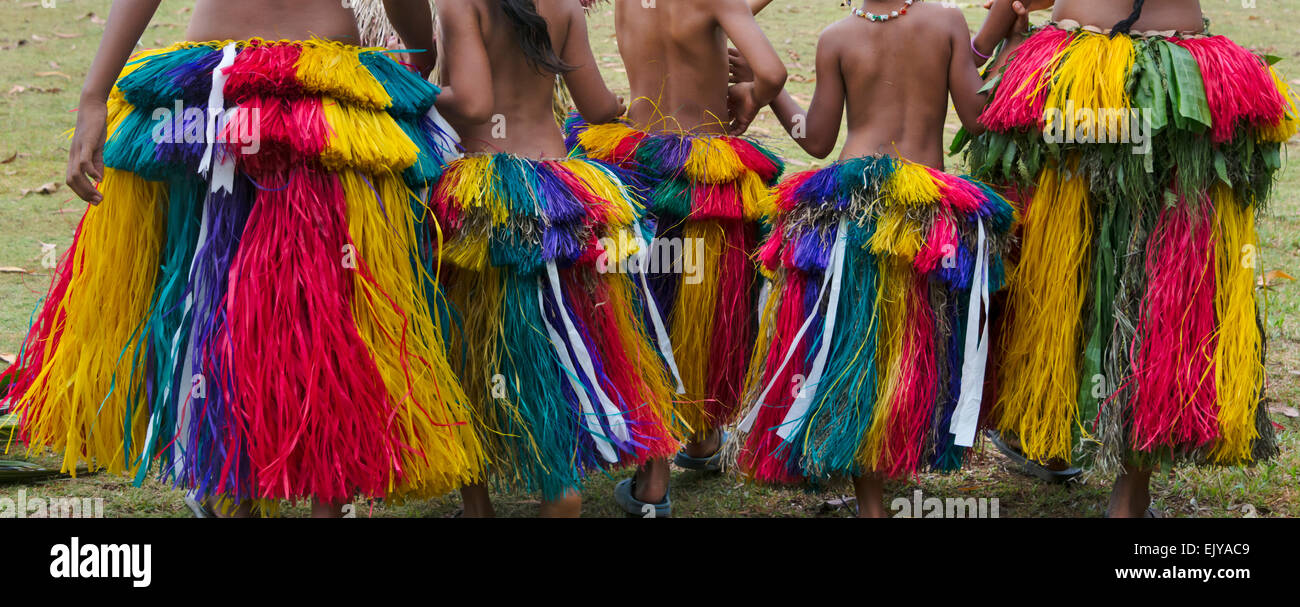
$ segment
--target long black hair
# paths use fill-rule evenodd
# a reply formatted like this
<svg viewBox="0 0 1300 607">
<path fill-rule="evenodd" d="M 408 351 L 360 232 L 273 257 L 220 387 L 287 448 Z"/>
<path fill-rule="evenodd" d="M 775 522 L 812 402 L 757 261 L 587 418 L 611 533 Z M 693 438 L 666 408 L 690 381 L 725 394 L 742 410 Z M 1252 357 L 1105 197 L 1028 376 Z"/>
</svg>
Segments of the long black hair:
<svg viewBox="0 0 1300 607">
<path fill-rule="evenodd" d="M 1112 28 L 1111 37 L 1120 34 L 1128 35 L 1132 27 L 1140 18 L 1142 13 L 1143 7 L 1145 0 L 1134 0 L 1132 13 L 1127 18 L 1116 23 Z"/>
<path fill-rule="evenodd" d="M 530 65 L 538 72 L 565 73 L 575 69 L 562 61 L 553 48 L 546 20 L 538 13 L 533 0 L 500 0 L 501 7 L 514 26 L 519 38 L 519 43 Z"/>
</svg>

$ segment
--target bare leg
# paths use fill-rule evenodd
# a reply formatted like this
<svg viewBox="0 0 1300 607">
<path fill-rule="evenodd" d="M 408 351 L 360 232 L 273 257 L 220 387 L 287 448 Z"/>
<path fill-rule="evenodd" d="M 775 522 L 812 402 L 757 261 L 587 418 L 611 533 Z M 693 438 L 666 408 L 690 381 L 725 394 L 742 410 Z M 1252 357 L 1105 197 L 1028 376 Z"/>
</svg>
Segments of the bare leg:
<svg viewBox="0 0 1300 607">
<path fill-rule="evenodd" d="M 670 465 L 667 458 L 660 458 L 647 461 L 645 465 L 637 470 L 635 478 L 636 482 L 633 497 L 642 502 L 650 504 L 658 504 L 662 502 L 668 490 L 670 475 Z"/>
<path fill-rule="evenodd" d="M 485 484 L 480 483 L 463 487 L 461 491 L 463 503 L 463 518 L 494 518 L 495 514 L 488 490 Z"/>
<path fill-rule="evenodd" d="M 348 502 L 342 502 L 335 504 L 327 503 L 313 497 L 312 503 L 311 518 L 342 518 L 343 514 L 343 506 Z"/>
<path fill-rule="evenodd" d="M 884 508 L 883 497 L 883 489 L 884 481 L 882 477 L 874 472 L 854 478 L 855 494 L 859 510 L 858 518 L 887 518 L 888 516 Z"/>
<path fill-rule="evenodd" d="M 560 498 L 552 501 L 542 501 L 539 514 L 540 518 L 577 518 L 581 516 L 582 502 L 581 494 L 571 491 Z"/>
<path fill-rule="evenodd" d="M 1113 486 L 1107 513 L 1108 518 L 1143 518 L 1151 503 L 1149 484 L 1154 468 L 1141 468 L 1126 464 L 1124 472 L 1117 478 Z"/>
</svg>

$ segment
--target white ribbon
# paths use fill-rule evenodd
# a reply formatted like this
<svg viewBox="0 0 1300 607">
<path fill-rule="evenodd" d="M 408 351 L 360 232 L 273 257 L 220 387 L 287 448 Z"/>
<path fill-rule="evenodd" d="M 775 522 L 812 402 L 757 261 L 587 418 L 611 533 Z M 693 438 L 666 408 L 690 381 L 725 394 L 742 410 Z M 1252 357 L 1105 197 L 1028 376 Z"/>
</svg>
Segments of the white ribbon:
<svg viewBox="0 0 1300 607">
<path fill-rule="evenodd" d="M 988 281 L 989 263 L 988 245 L 982 220 L 978 220 L 978 241 L 976 263 L 972 280 L 968 310 L 966 338 L 962 369 L 961 389 L 957 405 L 950 424 L 950 433 L 955 435 L 955 444 L 964 447 L 973 447 L 982 402 L 983 386 L 989 351 L 989 328 L 982 315 L 983 311 L 989 309 L 989 285 Z"/>
<path fill-rule="evenodd" d="M 553 293 L 558 311 L 579 367 L 587 377 L 598 400 L 601 404 L 613 434 L 621 441 L 630 441 L 630 433 L 620 411 L 601 387 L 590 353 L 583 342 L 582 337 L 563 305 L 563 296 L 560 284 L 558 269 L 554 261 L 547 262 L 547 277 Z M 554 336 L 552 340 L 558 352 L 565 347 L 563 342 L 555 342 Z M 561 360 L 568 360 L 567 352 L 562 355 Z M 575 372 L 570 362 L 569 368 Z"/>
<path fill-rule="evenodd" d="M 758 404 L 751 408 L 749 412 L 739 425 L 738 429 L 743 432 L 750 432 L 759 412 L 766 407 L 766 399 L 780 375 L 795 353 L 804 336 L 815 320 L 823 298 L 827 296 L 828 288 L 839 267 L 839 261 L 838 257 L 843 255 L 843 248 L 838 239 L 836 245 L 832 250 L 831 257 L 828 261 L 827 270 L 824 274 L 823 280 L 818 299 L 813 310 L 795 335 L 789 348 L 778 368 L 773 373 L 773 377 L 758 398 Z M 839 235 L 843 238 L 843 230 Z M 841 219 L 841 225 L 846 223 Z"/>
<path fill-rule="evenodd" d="M 212 164 L 215 145 L 220 129 L 224 127 L 225 115 L 224 85 L 227 79 L 224 70 L 233 65 L 237 52 L 237 44 L 232 42 L 223 48 L 223 57 L 212 73 L 212 85 L 208 100 L 208 113 L 206 121 L 206 147 L 198 169 L 199 174 L 207 173 Z M 229 182 L 226 181 L 227 173 L 219 171 L 212 179 L 212 192 L 220 188 L 228 192 L 233 192 L 233 170 L 229 174 Z M 233 162 L 223 153 L 218 163 L 230 162 L 233 168 Z"/>
<path fill-rule="evenodd" d="M 777 432 L 778 436 L 784 440 L 789 438 L 792 433 L 802 425 L 800 421 L 808 410 L 822 376 L 830 350 L 836 322 L 842 284 L 843 266 L 845 262 L 847 238 L 847 219 L 841 219 L 838 228 L 838 236 L 832 252 L 831 262 L 834 266 L 828 265 L 828 272 L 833 273 L 820 347 L 810 372 Z"/>
<path fill-rule="evenodd" d="M 587 395 L 585 388 L 577 378 L 576 371 L 562 338 L 546 316 L 544 289 L 540 283 L 538 287 L 539 304 L 549 337 L 562 366 L 566 371 L 565 375 L 578 399 L 583 413 L 583 421 L 590 432 L 598 437 L 594 442 L 601 457 L 608 462 L 614 463 L 618 461 L 617 455 L 597 417 L 593 406 Z"/>
<path fill-rule="evenodd" d="M 676 383 L 676 393 L 680 395 L 685 394 L 686 390 L 674 357 L 672 344 L 666 326 L 661 317 L 652 291 L 648 284 L 646 276 L 646 264 L 651 247 L 638 233 L 636 242 L 639 250 L 633 258 L 634 271 L 638 276 L 640 284 L 645 294 L 646 304 L 653 327 L 655 331 L 657 347 L 667 364 Z M 638 232 L 641 226 L 637 226 Z"/>
</svg>

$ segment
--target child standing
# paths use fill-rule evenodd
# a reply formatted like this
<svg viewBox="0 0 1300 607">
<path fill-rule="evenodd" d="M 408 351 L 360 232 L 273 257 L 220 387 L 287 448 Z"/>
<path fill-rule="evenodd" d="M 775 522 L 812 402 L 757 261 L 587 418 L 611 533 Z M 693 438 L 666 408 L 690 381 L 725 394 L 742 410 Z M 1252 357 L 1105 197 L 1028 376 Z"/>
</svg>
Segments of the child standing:
<svg viewBox="0 0 1300 607">
<path fill-rule="evenodd" d="M 774 99 L 785 81 L 786 71 L 759 27 L 746 0 L 616 0 L 617 38 L 634 97 L 625 124 L 588 126 L 577 121 L 570 125 L 570 144 L 595 159 L 613 163 L 637 176 L 654 228 L 650 273 L 655 288 L 652 315 L 664 318 L 671 347 L 669 362 L 681 372 L 676 421 L 684 427 L 690 441 L 674 461 L 687 469 L 718 470 L 721 463 L 722 427 L 735 420 L 743 388 L 745 363 L 753 344 L 753 313 L 757 287 L 751 257 L 755 249 L 762 202 L 783 168 L 779 159 L 753 142 L 740 138 L 761 107 Z M 671 513 L 668 460 L 655 460 L 616 488 L 616 497 L 627 512 L 639 515 L 652 506 L 660 517 Z M 728 87 L 728 38 L 749 60 L 755 75 L 754 80 Z"/>
<path fill-rule="evenodd" d="M 451 145 L 435 125 L 438 89 L 376 49 L 359 48 L 351 11 L 330 0 L 293 4 L 230 0 L 197 2 L 185 42 L 127 58 L 158 7 L 159 1 L 115 1 L 82 94 L 68 166 L 68 184 L 89 206 L 16 365 L 12 392 L 29 447 L 62 449 L 64 471 L 75 471 L 78 460 L 143 480 L 152 468 L 199 497 L 246 505 L 257 500 L 314 500 L 313 515 L 336 515 L 356 495 L 374 498 L 445 493 L 480 477 L 482 452 L 468 425 L 467 401 L 446 360 L 439 330 L 423 295 L 433 282 L 418 260 L 419 201 L 410 194 L 435 182 Z M 424 1 L 387 1 L 395 22 L 413 24 L 414 41 L 431 35 L 431 15 Z"/>
<path fill-rule="evenodd" d="M 442 277 L 452 318 L 452 351 L 475 406 L 476 424 L 488 453 L 492 476 L 498 486 L 542 494 L 541 516 L 578 516 L 582 508 L 578 490 L 585 474 L 674 453 L 680 444 L 666 422 L 673 396 L 668 375 L 638 319 L 636 285 L 624 269 L 638 239 L 639 208 L 612 170 L 591 160 L 566 158 L 565 140 L 553 114 L 551 97 L 557 73 L 562 75 L 583 118 L 597 124 L 622 115 L 623 105 L 605 86 L 589 45 L 583 9 L 573 0 L 462 0 L 440 4 L 440 43 L 450 61 L 441 74 L 446 81 L 478 79 L 486 90 L 456 89 L 462 103 L 474 111 L 452 116 L 468 155 L 452 163 L 434 192 L 434 207 L 446 240 L 442 253 L 445 266 Z M 487 486 L 479 484 L 462 490 L 466 516 L 493 516 Z"/>
<path fill-rule="evenodd" d="M 1221 36 L 1210 36 L 1197 0 L 1062 0 L 1055 3 L 1051 24 L 1037 29 L 1009 58 L 980 121 L 989 131 L 971 141 L 967 156 L 976 174 L 1027 192 L 1022 256 L 1010 281 L 1006 323 L 1001 337 L 1000 394 L 990 420 L 1005 435 L 1016 438 L 1025 457 L 1036 462 L 1083 460 L 1095 471 L 1116 475 L 1108 516 L 1151 517 L 1148 483 L 1154 468 L 1185 462 L 1233 466 L 1248 465 L 1271 458 L 1278 449 L 1263 401 L 1265 336 L 1256 299 L 1255 216 L 1267 199 L 1280 165 L 1282 144 L 1297 132 L 1297 113 L 1288 87 L 1264 58 Z M 1012 3 L 998 0 L 989 19 L 1007 19 Z"/>
<path fill-rule="evenodd" d="M 828 167 L 791 176 L 778 186 L 774 230 L 758 255 L 770 283 L 746 392 L 747 411 L 733 440 L 737 464 L 746 475 L 766 483 L 853 476 L 861 516 L 883 516 L 882 483 L 885 478 L 904 478 L 924 469 L 958 468 L 978 423 L 988 331 L 981 331 L 988 295 L 1002 285 L 1001 257 L 1015 210 L 983 184 L 942 172 L 942 134 L 950 96 L 962 121 L 973 129 L 983 101 L 966 23 L 960 11 L 906 0 L 867 0 L 822 33 L 816 53 L 817 87 L 807 114 L 784 92 L 771 106 L 784 126 L 807 152 L 822 159 L 834 150 L 846 106 L 848 135 L 839 161 Z"/>
</svg>

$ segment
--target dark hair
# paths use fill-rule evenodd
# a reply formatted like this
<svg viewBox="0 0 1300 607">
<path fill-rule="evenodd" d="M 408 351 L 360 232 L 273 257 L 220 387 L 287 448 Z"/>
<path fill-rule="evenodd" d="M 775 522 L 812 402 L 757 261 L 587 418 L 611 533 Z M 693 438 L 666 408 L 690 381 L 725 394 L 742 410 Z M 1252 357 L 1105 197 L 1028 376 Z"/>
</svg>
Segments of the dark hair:
<svg viewBox="0 0 1300 607">
<path fill-rule="evenodd" d="M 1132 13 L 1125 19 L 1115 24 L 1112 28 L 1111 38 L 1118 34 L 1129 34 L 1132 27 L 1140 18 L 1145 0 L 1134 0 Z"/>
<path fill-rule="evenodd" d="M 514 26 L 519 36 L 519 43 L 530 65 L 538 72 L 564 73 L 572 71 L 573 67 L 563 62 L 553 48 L 546 20 L 538 14 L 533 0 L 500 0 L 501 7 Z"/>
</svg>

